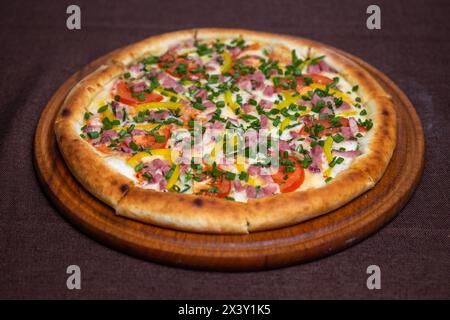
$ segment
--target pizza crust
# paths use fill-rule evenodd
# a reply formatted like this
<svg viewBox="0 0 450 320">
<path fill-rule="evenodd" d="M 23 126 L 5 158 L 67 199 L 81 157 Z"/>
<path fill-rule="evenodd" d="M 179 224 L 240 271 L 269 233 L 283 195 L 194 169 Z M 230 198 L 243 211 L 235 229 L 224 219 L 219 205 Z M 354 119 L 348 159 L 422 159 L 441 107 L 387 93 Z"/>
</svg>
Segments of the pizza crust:
<svg viewBox="0 0 450 320">
<path fill-rule="evenodd" d="M 265 230 L 287 226 L 313 218 L 339 208 L 374 186 L 382 176 L 394 151 L 396 142 L 396 113 L 391 98 L 371 76 L 355 63 L 325 46 L 316 42 L 292 37 L 244 30 L 226 29 L 199 29 L 174 32 L 149 38 L 120 50 L 110 58 L 106 64 L 84 79 L 72 89 L 62 106 L 55 123 L 55 132 L 61 152 L 72 173 L 89 192 L 115 209 L 119 215 L 164 227 L 193 232 L 212 233 L 244 233 Z M 211 197 L 159 192 L 134 185 L 133 181 L 114 170 L 104 161 L 94 147 L 79 137 L 75 127 L 80 124 L 88 105 L 105 84 L 121 74 L 127 66 L 148 53 L 159 53 L 164 48 L 182 40 L 192 38 L 195 34 L 201 38 L 224 38 L 241 34 L 247 38 L 264 41 L 301 49 L 303 54 L 315 54 L 326 55 L 326 61 L 351 83 L 358 83 L 360 87 L 358 93 L 365 101 L 374 123 L 366 152 L 352 163 L 350 167 L 341 173 L 324 187 L 289 193 L 279 194 L 242 203 Z"/>
</svg>

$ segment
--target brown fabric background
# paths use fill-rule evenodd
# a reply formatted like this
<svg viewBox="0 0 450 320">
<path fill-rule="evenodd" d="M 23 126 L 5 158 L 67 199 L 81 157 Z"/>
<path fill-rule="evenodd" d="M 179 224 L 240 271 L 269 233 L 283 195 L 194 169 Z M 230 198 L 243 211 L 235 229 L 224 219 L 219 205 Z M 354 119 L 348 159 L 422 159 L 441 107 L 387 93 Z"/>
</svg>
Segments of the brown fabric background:
<svg viewBox="0 0 450 320">
<path fill-rule="evenodd" d="M 375 1 L 382 8 L 382 30 L 370 31 L 365 28 L 366 8 L 373 1 L 188 1 L 17 1 L 2 1 L 0 24 L 0 109 L 0 298 L 157 298 L 161 299 L 216 298 L 296 299 L 315 298 L 450 298 L 449 151 L 449 103 L 450 1 Z M 80 232 L 63 219 L 45 196 L 36 178 L 32 163 L 32 140 L 40 112 L 55 90 L 73 73 L 92 60 L 114 49 L 155 34 L 178 29 L 207 26 L 240 27 L 296 35 L 321 41 L 348 51 L 364 59 L 390 76 L 409 96 L 416 108 L 424 126 L 427 142 L 426 166 L 422 180 L 411 200 L 394 221 L 369 239 L 341 253 L 310 263 L 266 272 L 248 273 L 224 273 L 192 271 L 163 266 L 131 257 L 101 245 Z M 73 3 L 80 5 L 82 12 L 82 31 L 66 30 L 66 7 Z M 66 267 L 71 264 L 80 265 L 82 272 L 82 291 L 66 290 Z M 382 273 L 382 290 L 370 291 L 366 288 L 366 267 L 372 264 L 380 265 Z"/>
</svg>

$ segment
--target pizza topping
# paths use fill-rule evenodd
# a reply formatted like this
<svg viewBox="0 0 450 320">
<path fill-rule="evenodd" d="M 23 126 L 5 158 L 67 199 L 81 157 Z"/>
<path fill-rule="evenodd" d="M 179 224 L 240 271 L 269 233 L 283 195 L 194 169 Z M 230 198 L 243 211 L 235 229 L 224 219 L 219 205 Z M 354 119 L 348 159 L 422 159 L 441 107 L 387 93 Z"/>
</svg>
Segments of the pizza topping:
<svg viewBox="0 0 450 320">
<path fill-rule="evenodd" d="M 258 198 L 282 192 L 292 192 L 302 188 L 305 177 L 317 176 L 323 182 L 328 182 L 360 155 L 359 141 L 373 126 L 361 98 L 357 96 L 358 84 L 351 85 L 330 66 L 324 56 L 303 57 L 296 51 L 281 45 L 267 44 L 238 37 L 234 39 L 206 41 L 192 39 L 180 42 L 159 55 L 150 55 L 135 63 L 116 81 L 105 95 L 97 99 L 83 118 L 84 124 L 80 130 L 81 136 L 101 152 L 123 157 L 136 173 L 137 185 L 162 191 L 189 193 L 245 201 L 250 198 Z M 266 147 L 266 153 L 261 152 L 258 134 L 266 132 L 270 141 Z M 271 168 L 273 157 L 279 154 L 279 167 Z M 232 140 L 227 138 L 228 130 L 235 130 L 237 134 Z M 230 165 L 222 161 L 230 156 L 235 159 Z M 173 150 L 179 158 L 171 159 Z M 227 139 L 231 141 L 231 148 L 227 148 Z"/>
</svg>

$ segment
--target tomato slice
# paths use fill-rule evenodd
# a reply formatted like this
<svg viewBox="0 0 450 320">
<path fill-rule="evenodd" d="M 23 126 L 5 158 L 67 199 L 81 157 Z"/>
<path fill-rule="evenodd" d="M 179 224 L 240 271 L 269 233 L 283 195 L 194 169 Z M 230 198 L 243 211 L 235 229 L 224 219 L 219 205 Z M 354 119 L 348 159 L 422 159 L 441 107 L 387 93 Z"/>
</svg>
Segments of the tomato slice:
<svg viewBox="0 0 450 320">
<path fill-rule="evenodd" d="M 333 80 L 325 76 L 318 74 L 304 74 L 302 78 L 303 80 L 305 76 L 306 77 L 311 78 L 314 83 L 324 84 L 323 85 L 329 84 L 333 82 Z"/>
<path fill-rule="evenodd" d="M 199 65 L 193 61 L 188 59 L 177 56 L 174 52 L 168 51 L 160 57 L 159 63 L 159 67 L 166 70 L 165 71 L 169 74 L 173 76 L 178 78 L 185 77 L 191 80 L 200 78 L 204 74 L 198 73 L 193 73 L 192 70 L 198 69 Z M 178 68 L 181 64 L 185 64 L 186 71 L 180 74 Z M 170 64 L 169 68 L 166 64 Z"/>
<path fill-rule="evenodd" d="M 231 190 L 231 181 L 223 177 L 216 179 L 216 182 L 212 182 L 208 184 L 211 188 L 217 188 L 219 192 L 203 192 L 203 196 L 204 195 L 212 197 L 224 198 L 224 197 L 228 196 Z"/>
<path fill-rule="evenodd" d="M 319 132 L 318 133 L 319 136 L 322 136 L 328 133 L 335 134 L 341 131 L 339 127 L 332 127 L 332 124 L 327 120 L 329 119 L 321 119 L 317 120 L 314 120 L 314 121 L 310 128 L 314 127 L 317 123 L 321 124 L 325 129 Z M 349 120 L 346 118 L 342 118 L 338 120 L 340 124 L 345 127 L 349 126 Z M 301 130 L 298 133 L 301 135 L 310 135 L 310 133 L 305 130 L 306 126 L 303 126 Z"/>
<path fill-rule="evenodd" d="M 301 92 L 301 89 L 307 86 L 308 86 L 304 79 L 306 77 L 311 78 L 312 82 L 320 84 L 325 85 L 329 84 L 333 82 L 333 80 L 325 76 L 324 76 L 317 74 L 306 74 L 302 76 L 297 78 L 296 77 L 297 83 L 296 91 Z"/>
<path fill-rule="evenodd" d="M 166 145 L 169 138 L 170 138 L 171 132 L 170 128 L 166 127 L 160 129 L 157 133 L 157 135 L 162 136 L 164 136 L 164 141 L 158 141 L 157 143 L 155 136 L 151 135 L 141 135 L 135 136 L 133 137 L 133 141 L 138 145 L 144 147 L 150 147 L 153 149 L 160 149 L 165 148 Z"/>
<path fill-rule="evenodd" d="M 288 158 L 295 163 L 295 168 L 294 172 L 284 172 L 286 165 L 280 165 L 278 172 L 272 175 L 274 182 L 278 184 L 282 193 L 292 192 L 300 187 L 304 180 L 304 170 L 301 164 L 293 157 Z"/>
<path fill-rule="evenodd" d="M 163 96 L 158 94 L 154 92 L 150 93 L 144 93 L 144 95 L 145 99 L 141 101 L 136 97 L 133 96 L 131 91 L 130 89 L 124 81 L 119 81 L 116 86 L 116 94 L 120 97 L 120 101 L 128 105 L 134 106 L 145 103 L 156 102 L 163 100 Z"/>
</svg>

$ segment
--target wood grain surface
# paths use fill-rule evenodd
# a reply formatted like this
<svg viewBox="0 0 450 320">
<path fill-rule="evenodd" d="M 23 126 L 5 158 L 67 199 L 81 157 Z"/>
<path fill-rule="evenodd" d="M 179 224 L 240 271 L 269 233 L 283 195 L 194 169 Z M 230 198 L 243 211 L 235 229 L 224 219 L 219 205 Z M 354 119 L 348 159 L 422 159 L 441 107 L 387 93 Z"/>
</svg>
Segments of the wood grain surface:
<svg viewBox="0 0 450 320">
<path fill-rule="evenodd" d="M 420 121 L 410 101 L 400 89 L 381 72 L 358 58 L 337 49 L 331 48 L 356 62 L 373 75 L 393 98 L 396 108 L 398 120 L 398 137 L 396 150 L 384 176 L 374 188 L 339 209 L 317 218 L 289 227 L 268 231 L 252 233 L 248 235 L 215 235 L 191 233 L 172 230 L 145 224 L 114 215 L 113 209 L 101 202 L 84 189 L 71 174 L 59 152 L 53 130 L 53 125 L 56 114 L 69 90 L 80 80 L 106 60 L 108 55 L 98 59 L 74 74 L 56 91 L 42 112 L 35 135 L 34 150 L 36 171 L 45 191 L 56 205 L 62 215 L 84 232 L 101 242 L 126 253 L 157 262 L 178 266 L 200 269 L 236 271 L 270 269 L 294 264 L 325 256 L 348 247 L 362 240 L 375 232 L 392 219 L 405 204 L 410 197 L 422 174 L 424 162 L 424 136 Z"/>
</svg>

